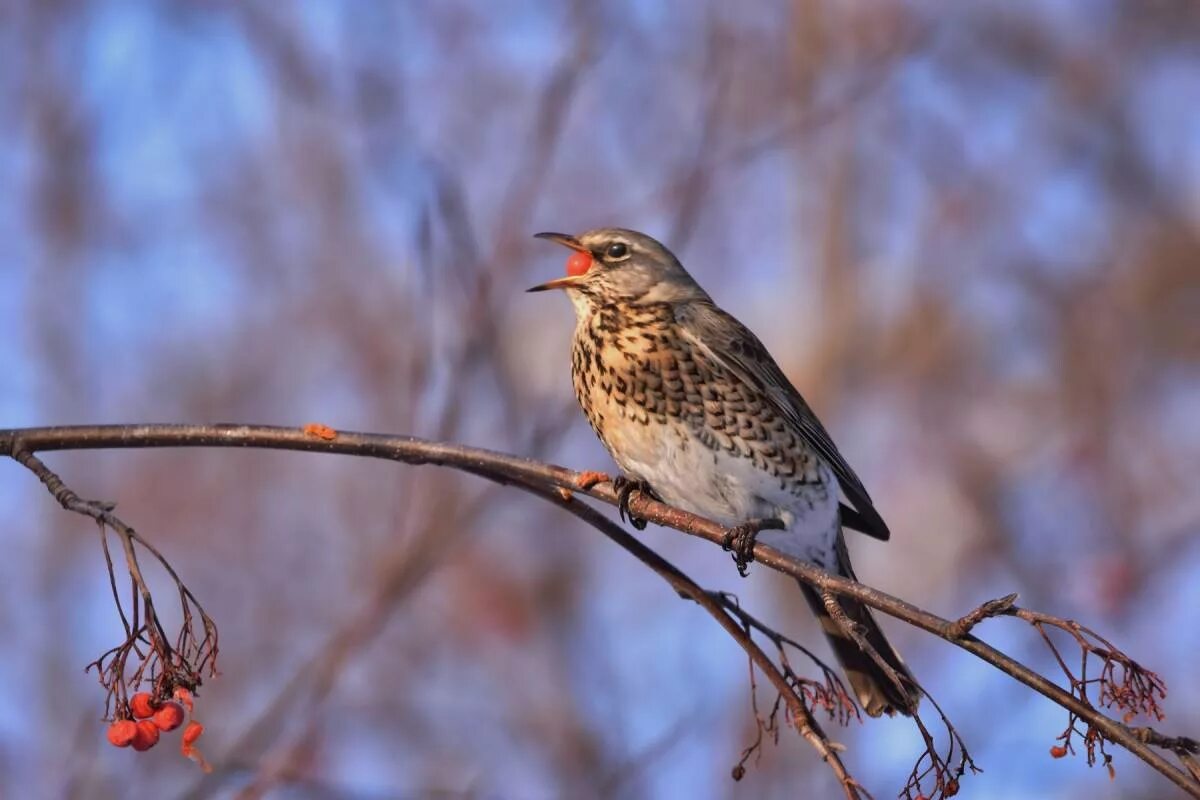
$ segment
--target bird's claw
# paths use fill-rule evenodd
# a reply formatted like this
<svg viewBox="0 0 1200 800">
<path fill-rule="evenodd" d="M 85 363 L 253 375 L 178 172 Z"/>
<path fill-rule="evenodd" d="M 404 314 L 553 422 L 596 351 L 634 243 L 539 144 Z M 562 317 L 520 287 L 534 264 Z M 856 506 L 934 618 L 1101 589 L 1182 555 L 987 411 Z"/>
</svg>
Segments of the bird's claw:
<svg viewBox="0 0 1200 800">
<path fill-rule="evenodd" d="M 759 524 L 755 522 L 746 522 L 730 528 L 725 535 L 722 541 L 723 550 L 731 551 L 740 576 L 746 577 L 748 573 L 748 566 L 754 560 L 753 551 L 760 528 Z"/>
<path fill-rule="evenodd" d="M 638 479 L 630 479 L 623 476 L 618 476 L 612 480 L 612 485 L 617 494 L 617 506 L 620 519 L 624 521 L 628 518 L 629 523 L 637 530 L 644 530 L 648 522 L 643 518 L 634 514 L 628 506 L 632 495 L 635 491 L 651 498 L 657 498 L 646 481 Z"/>
</svg>

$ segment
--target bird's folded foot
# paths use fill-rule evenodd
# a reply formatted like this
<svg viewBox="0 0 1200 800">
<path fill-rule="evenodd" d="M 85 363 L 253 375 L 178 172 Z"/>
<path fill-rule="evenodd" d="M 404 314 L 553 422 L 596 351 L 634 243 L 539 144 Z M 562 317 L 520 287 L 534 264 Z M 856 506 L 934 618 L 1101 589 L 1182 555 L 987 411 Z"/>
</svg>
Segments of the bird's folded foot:
<svg viewBox="0 0 1200 800">
<path fill-rule="evenodd" d="M 584 491 L 588 491 L 598 484 L 606 482 L 613 482 L 613 478 L 604 472 L 591 470 L 580 472 L 574 482 L 579 490 Z"/>
<path fill-rule="evenodd" d="M 655 500 L 659 499 L 646 481 L 639 479 L 630 479 L 623 476 L 618 476 L 612 480 L 612 485 L 617 494 L 617 504 L 619 515 L 623 522 L 627 517 L 631 525 L 639 531 L 646 529 L 647 521 L 643 518 L 634 514 L 629 507 L 631 496 L 635 491 Z"/>
<path fill-rule="evenodd" d="M 729 529 L 722 542 L 723 550 L 732 551 L 734 561 L 738 569 L 740 576 L 745 577 L 748 573 L 748 566 L 754 560 L 753 551 L 758 534 L 761 529 L 761 522 L 756 520 L 739 524 Z"/>
</svg>

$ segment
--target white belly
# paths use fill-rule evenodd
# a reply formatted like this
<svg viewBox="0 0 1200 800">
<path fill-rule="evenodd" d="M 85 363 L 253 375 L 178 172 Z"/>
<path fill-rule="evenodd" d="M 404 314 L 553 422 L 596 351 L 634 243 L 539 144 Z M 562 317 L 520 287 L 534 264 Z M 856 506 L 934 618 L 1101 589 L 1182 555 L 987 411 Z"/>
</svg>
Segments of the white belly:
<svg viewBox="0 0 1200 800">
<path fill-rule="evenodd" d="M 633 424 L 613 426 L 607 443 L 619 465 L 629 476 L 646 480 L 665 502 L 730 527 L 754 518 L 777 518 L 783 520 L 787 529 L 762 531 L 758 540 L 790 555 L 830 568 L 835 539 L 840 529 L 839 494 L 836 479 L 826 464 L 819 465 L 820 479 L 797 494 L 792 487 L 781 486 L 779 479 L 755 467 L 752 460 L 721 450 L 708 449 L 684 427 Z"/>
</svg>

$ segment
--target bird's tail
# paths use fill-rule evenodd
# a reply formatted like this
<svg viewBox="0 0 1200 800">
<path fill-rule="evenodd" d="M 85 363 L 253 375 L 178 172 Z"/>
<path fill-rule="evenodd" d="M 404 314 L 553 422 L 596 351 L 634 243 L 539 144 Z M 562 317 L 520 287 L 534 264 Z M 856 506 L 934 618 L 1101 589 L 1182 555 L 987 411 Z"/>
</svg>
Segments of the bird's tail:
<svg viewBox="0 0 1200 800">
<path fill-rule="evenodd" d="M 894 671 L 905 685 L 903 690 L 895 684 L 870 655 L 863 651 L 830 615 L 819 593 L 801 580 L 801 588 L 830 643 L 836 657 L 843 669 L 851 689 L 864 711 L 870 716 L 893 715 L 897 712 L 909 716 L 917 707 L 920 695 L 910 671 L 888 641 L 867 606 L 844 597 L 837 600 L 851 622 L 858 625 L 865 639 Z M 856 580 L 843 542 L 839 535 L 837 574 Z"/>
</svg>

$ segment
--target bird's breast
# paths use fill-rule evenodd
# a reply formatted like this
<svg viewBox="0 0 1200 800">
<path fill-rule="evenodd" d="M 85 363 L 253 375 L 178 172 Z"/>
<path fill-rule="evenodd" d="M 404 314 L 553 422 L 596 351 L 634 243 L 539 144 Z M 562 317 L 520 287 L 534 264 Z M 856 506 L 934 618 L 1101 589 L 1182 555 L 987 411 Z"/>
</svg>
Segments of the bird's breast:
<svg viewBox="0 0 1200 800">
<path fill-rule="evenodd" d="M 827 501 L 831 488 L 818 458 L 758 391 L 694 350 L 675 323 L 673 311 L 664 305 L 597 313 L 577 324 L 572 356 L 574 386 L 579 402 L 595 432 L 625 473 L 647 480 L 667 502 L 728 524 L 785 511 L 802 515 Z"/>
</svg>

